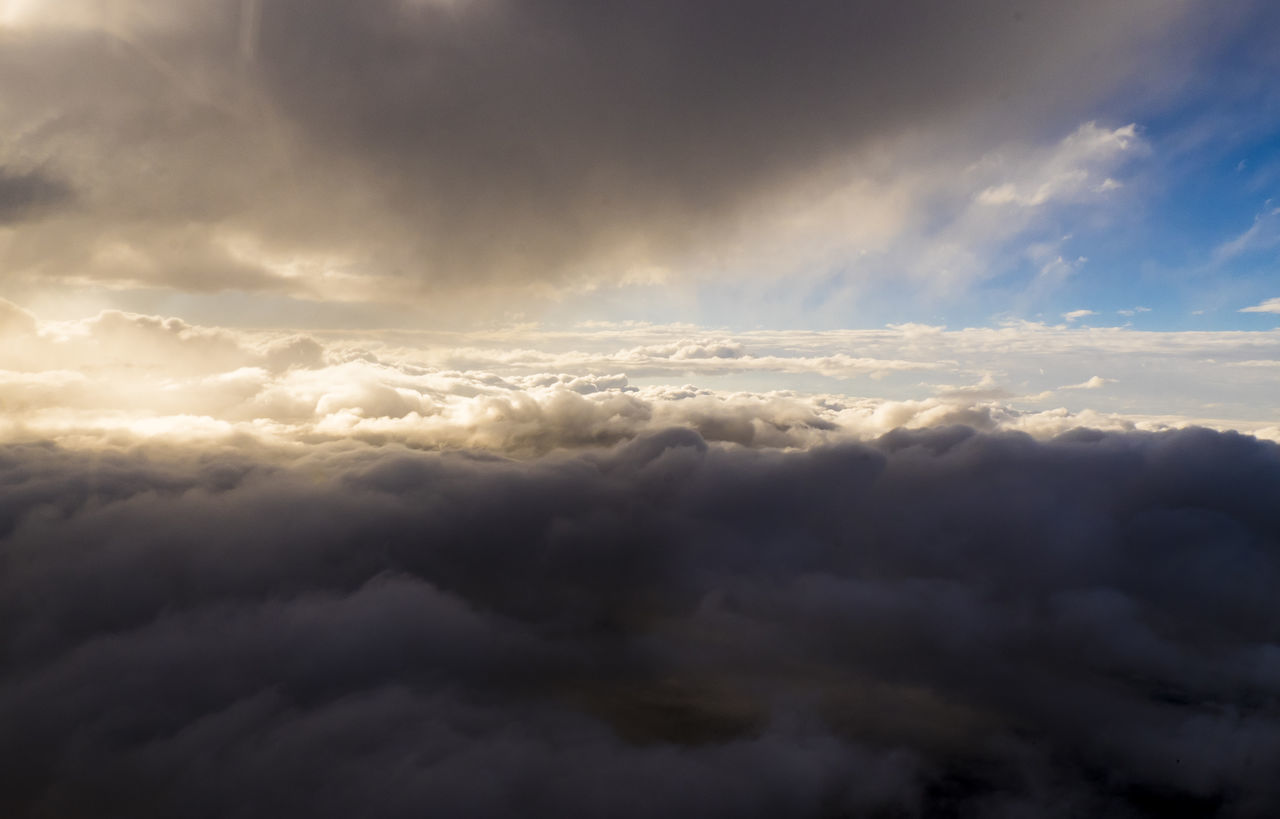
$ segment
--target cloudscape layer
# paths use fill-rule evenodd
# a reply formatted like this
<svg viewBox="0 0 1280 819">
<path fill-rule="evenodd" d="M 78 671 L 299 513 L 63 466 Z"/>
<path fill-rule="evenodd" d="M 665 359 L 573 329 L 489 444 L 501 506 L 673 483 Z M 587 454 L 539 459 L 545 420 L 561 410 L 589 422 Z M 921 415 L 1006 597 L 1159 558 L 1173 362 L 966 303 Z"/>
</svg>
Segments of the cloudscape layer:
<svg viewBox="0 0 1280 819">
<path fill-rule="evenodd" d="M 488 456 L 327 445 L 290 455 L 145 447 L 89 455 L 50 445 L 12 445 L 3 450 L 6 678 L 0 694 L 6 806 L 31 815 L 417 814 L 423 809 L 487 815 L 1160 815 L 1264 815 L 1280 798 L 1273 773 L 1280 763 L 1276 583 L 1280 576 L 1280 447 L 1238 434 L 1194 430 L 1156 434 L 1076 432 L 1041 443 L 1025 435 L 946 427 L 793 451 L 710 444 L 688 428 L 645 434 L 621 446 L 522 462 Z"/>
<path fill-rule="evenodd" d="M 958 817 L 1273 817 L 1280 811 L 1280 472 L 1280 14 L 1267 2 L 667 2 L 543 0 L 0 0 L 0 815 L 19 817 Z"/>
</svg>

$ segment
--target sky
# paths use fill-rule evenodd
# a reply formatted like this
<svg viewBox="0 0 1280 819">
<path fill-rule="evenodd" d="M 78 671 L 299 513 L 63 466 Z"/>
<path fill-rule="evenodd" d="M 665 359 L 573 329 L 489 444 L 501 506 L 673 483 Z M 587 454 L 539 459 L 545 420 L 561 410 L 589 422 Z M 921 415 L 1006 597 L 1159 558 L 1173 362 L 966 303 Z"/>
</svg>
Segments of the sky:
<svg viewBox="0 0 1280 819">
<path fill-rule="evenodd" d="M 9 0 L 2 5 L 5 133 L 0 149 L 0 297 L 34 319 L 43 344 L 114 311 L 233 334 L 272 332 L 404 348 L 401 360 L 431 363 L 504 336 L 558 358 L 550 376 L 625 375 L 630 383 L 758 392 L 784 390 L 882 400 L 939 401 L 967 388 L 1022 414 L 1058 410 L 1125 415 L 1135 423 L 1199 423 L 1275 436 L 1278 310 L 1274 270 L 1280 239 L 1276 12 L 1265 3 L 1036 4 L 821 4 L 790 15 L 769 2 L 588 8 L 581 4 L 379 0 L 375 3 L 184 0 L 174 3 Z M 723 340 L 750 358 L 887 357 L 910 367 L 812 368 L 802 363 L 639 368 L 627 358 L 651 335 L 685 347 Z M 471 367 L 511 375 L 491 354 Z M 947 334 L 920 346 L 925 327 Z M 49 374 L 31 360 L 16 371 Z M 205 406 L 189 412 L 228 421 Z"/>
<path fill-rule="evenodd" d="M 427 809 L 468 816 L 1271 816 L 1280 811 L 1280 626 L 1271 597 L 1280 568 L 1280 6 L 1259 0 L 777 2 L 773 0 L 0 0 L 0 624 L 0 771 L 0 813 L 17 816 L 419 816 Z"/>
</svg>

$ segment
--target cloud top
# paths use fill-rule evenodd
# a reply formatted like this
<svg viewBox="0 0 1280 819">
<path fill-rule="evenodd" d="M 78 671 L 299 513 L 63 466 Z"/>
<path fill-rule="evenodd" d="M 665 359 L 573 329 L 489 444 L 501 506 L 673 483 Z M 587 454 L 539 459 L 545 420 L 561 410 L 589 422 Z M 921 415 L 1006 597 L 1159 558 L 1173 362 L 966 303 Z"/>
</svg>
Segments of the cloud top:
<svg viewBox="0 0 1280 819">
<path fill-rule="evenodd" d="M 1271 706 L 1280 685 L 1273 590 L 1279 574 L 1280 448 L 1244 436 L 1195 430 L 1157 435 L 1077 433 L 1046 442 L 956 428 L 895 432 L 876 441 L 786 452 L 710 444 L 687 428 L 644 435 L 622 446 L 519 462 L 483 456 L 321 446 L 294 453 L 146 448 L 87 453 L 43 444 L 0 449 L 3 681 L 0 685 L 0 804 L 8 814 L 101 815 L 103 804 L 131 815 L 416 814 L 427 808 L 471 815 L 826 815 L 855 812 L 1138 816 L 1176 804 L 1232 816 L 1266 816 L 1279 805 L 1280 725 Z"/>
</svg>

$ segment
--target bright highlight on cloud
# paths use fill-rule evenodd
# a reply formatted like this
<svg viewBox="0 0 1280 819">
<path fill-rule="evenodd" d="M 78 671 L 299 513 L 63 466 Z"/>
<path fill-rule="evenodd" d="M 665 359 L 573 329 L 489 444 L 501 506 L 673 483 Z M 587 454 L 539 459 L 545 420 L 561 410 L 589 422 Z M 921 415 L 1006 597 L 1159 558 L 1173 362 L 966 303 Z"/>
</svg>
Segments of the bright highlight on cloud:
<svg viewBox="0 0 1280 819">
<path fill-rule="evenodd" d="M 1155 430 L 1198 424 L 1280 438 L 1271 405 L 1275 360 L 1280 360 L 1280 331 L 1246 333 L 1156 333 L 1119 329 L 1015 324 L 995 330 L 907 326 L 844 332 L 770 331 L 723 335 L 684 326 L 600 325 L 564 330 L 529 326 L 465 333 L 369 332 L 364 334 L 261 332 L 197 326 L 175 319 L 108 311 L 80 321 L 48 322 L 12 304 L 0 304 L 0 379 L 7 437 L 76 436 L 86 442 L 135 436 L 214 441 L 242 438 L 277 444 L 351 439 L 432 449 L 481 448 L 520 456 L 589 445 L 609 445 L 672 426 L 690 427 L 707 439 L 753 446 L 798 446 L 879 436 L 895 428 L 961 423 L 985 430 L 1011 429 L 1047 437 L 1078 426 Z M 1213 384 L 1213 401 L 1196 398 L 1207 384 Z"/>
</svg>

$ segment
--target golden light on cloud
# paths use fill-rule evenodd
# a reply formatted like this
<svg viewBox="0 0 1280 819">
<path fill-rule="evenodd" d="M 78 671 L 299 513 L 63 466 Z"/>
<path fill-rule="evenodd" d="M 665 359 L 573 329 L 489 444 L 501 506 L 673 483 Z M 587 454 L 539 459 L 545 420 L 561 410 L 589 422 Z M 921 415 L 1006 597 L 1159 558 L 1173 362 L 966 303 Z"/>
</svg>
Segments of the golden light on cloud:
<svg viewBox="0 0 1280 819">
<path fill-rule="evenodd" d="M 319 440 L 397 443 L 431 449 L 477 448 L 521 455 L 628 440 L 670 426 L 690 426 L 709 439 L 769 447 L 799 447 L 879 436 L 895 428 L 961 423 L 988 430 L 1018 430 L 1044 438 L 1083 424 L 1106 429 L 1163 429 L 1198 424 L 1280 438 L 1273 418 L 1247 408 L 1268 390 L 1268 361 L 1280 360 L 1280 334 L 1141 333 L 1119 328 L 1029 325 L 955 331 L 906 325 L 871 331 L 763 331 L 713 335 L 689 326 L 590 324 L 578 329 L 556 331 L 528 325 L 465 333 L 247 331 L 111 310 L 78 320 L 45 321 L 7 302 L 0 319 L 0 405 L 8 415 L 4 436 L 118 440 L 123 435 L 179 440 L 244 439 L 284 446 Z M 1160 385 L 1173 370 L 1216 384 L 1213 402 L 1194 402 Z M 997 359 L 1004 372 L 998 380 L 987 367 Z"/>
<path fill-rule="evenodd" d="M 0 23 L 9 26 L 16 26 L 28 21 L 34 16 L 35 10 L 48 5 L 37 0 L 1 0 L 0 5 Z"/>
<path fill-rule="evenodd" d="M 123 5 L 112 0 L 0 0 L 0 24 L 17 28 L 53 26 L 85 28 L 109 28 L 120 19 L 119 9 Z"/>
</svg>

